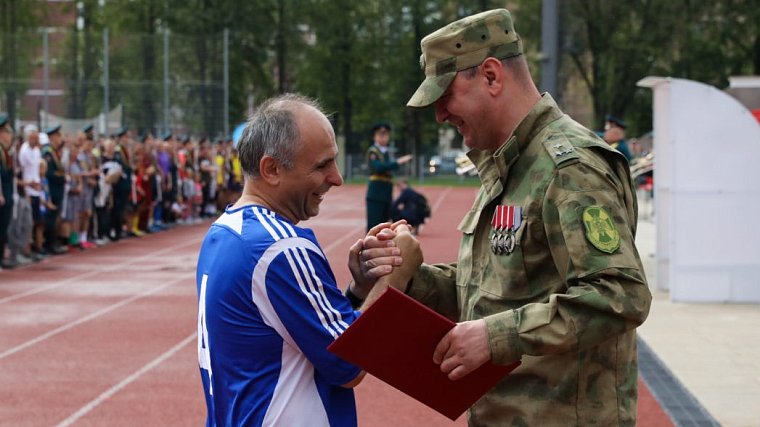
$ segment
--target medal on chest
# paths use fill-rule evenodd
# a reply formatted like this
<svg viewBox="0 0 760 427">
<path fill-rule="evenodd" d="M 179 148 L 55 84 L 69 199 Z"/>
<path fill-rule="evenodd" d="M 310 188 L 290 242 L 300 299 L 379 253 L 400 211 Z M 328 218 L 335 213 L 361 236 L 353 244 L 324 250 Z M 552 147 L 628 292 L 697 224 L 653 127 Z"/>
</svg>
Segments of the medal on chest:
<svg viewBox="0 0 760 427">
<path fill-rule="evenodd" d="M 521 224 L 521 220 L 522 208 L 518 206 L 501 205 L 497 205 L 492 218 L 492 229 L 490 235 L 490 244 L 492 252 L 497 255 L 509 255 L 514 251 L 515 243 L 515 234 Z"/>
</svg>

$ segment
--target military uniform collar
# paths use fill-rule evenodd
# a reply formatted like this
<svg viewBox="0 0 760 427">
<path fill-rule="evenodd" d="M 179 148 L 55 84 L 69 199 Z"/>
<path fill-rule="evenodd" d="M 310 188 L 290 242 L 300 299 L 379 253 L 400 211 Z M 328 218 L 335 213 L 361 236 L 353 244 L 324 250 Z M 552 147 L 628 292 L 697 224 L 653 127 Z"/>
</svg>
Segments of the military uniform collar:
<svg viewBox="0 0 760 427">
<path fill-rule="evenodd" d="M 485 151 L 474 149 L 469 151 L 467 155 L 476 167 L 485 191 L 493 197 L 501 193 L 507 178 L 510 166 L 518 159 L 520 154 L 534 137 L 549 123 L 563 116 L 563 114 L 549 93 L 543 93 L 540 99 L 518 125 L 513 133 L 495 152 Z"/>
<path fill-rule="evenodd" d="M 514 132 L 514 136 L 516 137 L 521 150 L 548 124 L 560 118 L 563 114 L 549 93 L 543 93 L 540 100 L 534 106 L 525 118 L 518 125 Z"/>
</svg>

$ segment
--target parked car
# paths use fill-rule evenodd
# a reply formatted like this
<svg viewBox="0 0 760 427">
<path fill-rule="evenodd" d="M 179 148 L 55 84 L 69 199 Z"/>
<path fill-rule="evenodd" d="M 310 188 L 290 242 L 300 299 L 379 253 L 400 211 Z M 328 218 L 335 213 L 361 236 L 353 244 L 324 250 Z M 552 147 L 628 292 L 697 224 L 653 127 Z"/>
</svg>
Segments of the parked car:
<svg viewBox="0 0 760 427">
<path fill-rule="evenodd" d="M 443 155 L 436 155 L 432 156 L 429 162 L 428 170 L 429 174 L 455 174 L 457 165 L 455 153 L 447 153 Z"/>
<path fill-rule="evenodd" d="M 437 174 L 456 174 L 462 176 L 473 176 L 477 174 L 477 172 L 467 156 L 463 151 L 453 151 L 438 155 L 433 155 L 428 163 L 428 173 L 432 175 Z"/>
</svg>

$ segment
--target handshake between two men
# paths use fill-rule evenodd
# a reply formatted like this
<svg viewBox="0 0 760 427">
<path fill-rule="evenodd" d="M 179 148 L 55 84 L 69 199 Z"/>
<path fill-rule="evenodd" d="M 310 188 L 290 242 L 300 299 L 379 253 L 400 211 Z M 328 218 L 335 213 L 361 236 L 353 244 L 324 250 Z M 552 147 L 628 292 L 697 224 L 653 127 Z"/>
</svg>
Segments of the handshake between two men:
<svg viewBox="0 0 760 427">
<path fill-rule="evenodd" d="M 362 240 L 358 241 L 350 248 L 349 259 L 349 268 L 355 281 L 349 288 L 347 293 L 359 300 L 363 300 L 359 311 L 365 310 L 370 306 L 391 286 L 406 293 L 423 263 L 424 258 L 419 241 L 414 237 L 406 221 L 402 220 L 394 223 L 382 223 L 372 228 Z M 460 322 L 441 339 L 431 356 L 433 360 L 451 380 L 460 379 L 490 360 L 491 354 L 485 320 L 479 320 Z"/>
</svg>

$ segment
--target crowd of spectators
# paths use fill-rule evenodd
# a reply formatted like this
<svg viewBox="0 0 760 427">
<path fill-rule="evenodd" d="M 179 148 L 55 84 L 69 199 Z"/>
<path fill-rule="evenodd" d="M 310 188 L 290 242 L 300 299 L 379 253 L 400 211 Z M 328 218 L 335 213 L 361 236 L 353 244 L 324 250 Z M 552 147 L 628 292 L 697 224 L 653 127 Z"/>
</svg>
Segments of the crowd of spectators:
<svg viewBox="0 0 760 427">
<path fill-rule="evenodd" d="M 156 137 L 151 134 L 137 135 L 124 126 L 112 135 L 96 135 L 93 125 L 87 125 L 78 132 L 66 133 L 57 125 L 40 132 L 35 125 L 27 125 L 19 132 L 13 132 L 12 145 L 3 149 L 13 173 L 13 194 L 3 202 L 12 216 L 5 229 L 7 251 L 0 244 L 0 267 L 9 268 L 37 261 L 53 255 L 88 249 L 120 240 L 124 237 L 139 237 L 181 224 L 200 222 L 205 217 L 212 217 L 237 198 L 242 190 L 243 177 L 237 154 L 231 140 L 202 138 L 177 137 L 169 131 Z"/>
</svg>

